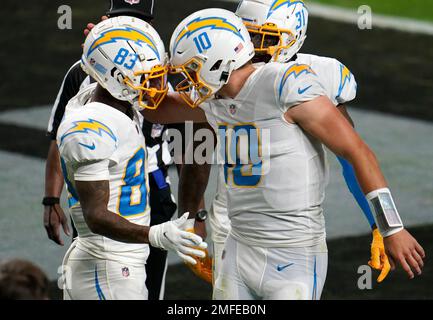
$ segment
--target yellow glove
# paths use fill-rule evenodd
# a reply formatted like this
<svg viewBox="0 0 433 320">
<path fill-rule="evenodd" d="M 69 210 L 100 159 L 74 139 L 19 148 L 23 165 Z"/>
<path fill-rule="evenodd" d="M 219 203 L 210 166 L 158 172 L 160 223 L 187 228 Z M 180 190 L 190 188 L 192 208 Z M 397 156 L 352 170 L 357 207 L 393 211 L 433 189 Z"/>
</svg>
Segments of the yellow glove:
<svg viewBox="0 0 433 320">
<path fill-rule="evenodd" d="M 213 275 L 212 273 L 213 261 L 212 257 L 210 257 L 207 249 L 202 250 L 205 251 L 206 255 L 204 258 L 198 258 L 194 257 L 194 258 L 197 262 L 197 264 L 193 265 L 189 263 L 184 262 L 192 272 L 197 276 L 203 280 L 211 284 L 212 284 Z M 194 232 L 193 228 L 188 230 L 188 232 Z"/>
<path fill-rule="evenodd" d="M 373 238 L 371 245 L 371 258 L 368 265 L 374 269 L 382 271 L 377 279 L 378 284 L 385 279 L 389 272 L 391 267 L 388 258 L 386 254 L 382 236 L 380 235 L 379 231 L 376 227 L 372 232 Z"/>
</svg>

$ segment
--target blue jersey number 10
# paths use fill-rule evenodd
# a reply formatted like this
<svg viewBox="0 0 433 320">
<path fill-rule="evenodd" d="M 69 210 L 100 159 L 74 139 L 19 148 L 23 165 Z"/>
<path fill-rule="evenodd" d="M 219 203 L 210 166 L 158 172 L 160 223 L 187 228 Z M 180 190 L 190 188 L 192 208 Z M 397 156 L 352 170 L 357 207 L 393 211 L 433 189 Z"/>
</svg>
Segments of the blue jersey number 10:
<svg viewBox="0 0 433 320">
<path fill-rule="evenodd" d="M 226 184 L 232 182 L 234 187 L 255 187 L 260 183 L 262 175 L 261 144 L 259 131 L 253 124 L 241 124 L 231 127 L 224 125 L 220 125 L 218 130 L 224 158 L 225 162 L 224 167 L 224 171 Z"/>
</svg>

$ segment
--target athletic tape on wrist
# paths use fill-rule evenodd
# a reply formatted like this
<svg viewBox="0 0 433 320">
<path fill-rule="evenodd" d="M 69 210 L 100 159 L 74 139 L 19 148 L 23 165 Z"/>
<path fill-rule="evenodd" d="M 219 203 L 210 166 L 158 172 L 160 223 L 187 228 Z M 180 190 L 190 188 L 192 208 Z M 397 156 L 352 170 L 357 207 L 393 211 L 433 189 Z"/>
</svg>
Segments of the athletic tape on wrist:
<svg viewBox="0 0 433 320">
<path fill-rule="evenodd" d="M 366 197 L 371 205 L 373 209 L 376 222 L 378 228 L 380 232 L 383 237 L 389 236 L 403 229 L 403 224 L 396 207 L 391 194 L 390 190 L 387 188 L 382 188 L 373 191 L 367 194 Z"/>
</svg>

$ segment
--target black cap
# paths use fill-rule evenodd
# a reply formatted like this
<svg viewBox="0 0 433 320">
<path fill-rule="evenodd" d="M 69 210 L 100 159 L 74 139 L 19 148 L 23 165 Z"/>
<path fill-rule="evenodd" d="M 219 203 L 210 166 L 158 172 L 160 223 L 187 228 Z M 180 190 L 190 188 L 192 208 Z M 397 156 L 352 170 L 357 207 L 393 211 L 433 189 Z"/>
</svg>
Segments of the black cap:
<svg viewBox="0 0 433 320">
<path fill-rule="evenodd" d="M 110 8 L 107 12 L 107 16 L 113 17 L 122 15 L 133 16 L 147 21 L 153 19 L 153 12 L 154 0 L 110 0 Z"/>
</svg>

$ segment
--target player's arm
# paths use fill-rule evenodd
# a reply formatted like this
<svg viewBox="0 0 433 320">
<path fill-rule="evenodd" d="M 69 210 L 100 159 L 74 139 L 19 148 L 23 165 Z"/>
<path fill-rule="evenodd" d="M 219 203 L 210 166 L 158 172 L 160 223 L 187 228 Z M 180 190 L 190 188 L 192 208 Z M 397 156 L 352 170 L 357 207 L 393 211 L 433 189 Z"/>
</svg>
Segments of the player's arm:
<svg viewBox="0 0 433 320">
<path fill-rule="evenodd" d="M 61 225 L 66 235 L 70 236 L 70 231 L 68 223 L 68 219 L 62 209 L 59 203 L 64 184 L 63 175 L 61 171 L 59 153 L 57 145 L 55 140 L 51 140 L 46 162 L 45 177 L 45 187 L 44 208 L 44 226 L 49 238 L 58 244 L 63 246 L 64 242 L 60 235 L 60 227 Z"/>
<path fill-rule="evenodd" d="M 213 155 L 206 155 L 206 161 L 203 163 L 199 163 L 194 155 L 195 148 L 203 141 L 190 141 L 190 142 L 185 152 L 192 154 L 192 163 L 184 163 L 181 168 L 180 175 L 178 196 L 179 208 L 179 212 L 190 212 L 191 214 L 190 218 L 194 218 L 197 211 L 204 208 L 204 194 L 207 186 L 211 168 L 210 162 Z M 206 229 L 205 222 L 200 222 L 196 221 L 194 228 L 195 232 L 204 238 L 206 238 Z M 202 124 L 194 124 L 194 132 L 198 132 L 200 130 L 207 130 L 212 133 L 214 138 L 213 141 L 215 142 L 216 138 L 212 129 L 208 123 Z"/>
<path fill-rule="evenodd" d="M 87 75 L 81 70 L 78 61 L 69 69 L 65 76 L 52 109 L 47 131 L 47 135 L 51 138 L 49 149 L 46 161 L 45 174 L 45 183 L 44 210 L 44 226 L 49 238 L 63 247 L 64 243 L 60 235 L 60 227 L 62 227 L 66 235 L 70 236 L 70 232 L 67 218 L 59 203 L 64 184 L 63 176 L 60 165 L 59 153 L 56 141 L 56 137 L 57 131 L 64 114 L 66 106 L 70 99 L 78 93 L 82 82 Z"/>
<path fill-rule="evenodd" d="M 146 110 L 142 111 L 142 114 L 146 120 L 152 123 L 169 124 L 179 123 L 187 121 L 191 121 L 201 123 L 207 122 L 205 114 L 203 110 L 199 108 L 191 108 L 181 97 L 178 93 L 169 92 L 160 105 L 157 110 Z"/>
<path fill-rule="evenodd" d="M 307 132 L 318 139 L 337 155 L 346 159 L 351 163 L 355 171 L 357 179 L 364 193 L 370 195 L 372 201 L 381 201 L 379 191 L 386 193 L 387 184 L 382 173 L 375 155 L 338 110 L 334 106 L 328 98 L 321 96 L 310 101 L 302 103 L 287 110 L 284 115 L 286 120 L 290 123 L 296 123 Z M 401 226 L 395 227 L 385 224 L 378 224 L 380 231 L 384 236 L 385 246 L 391 258 L 391 265 L 398 261 L 410 278 L 414 278 L 413 269 L 420 275 L 423 265 L 424 251 L 415 239 Z M 387 215 L 381 209 L 375 212 L 376 223 Z M 393 207 L 392 214 L 398 215 L 397 210 Z"/>
<path fill-rule="evenodd" d="M 198 236 L 192 233 L 184 231 L 182 229 L 187 220 L 187 213 L 178 219 L 150 227 L 135 224 L 107 209 L 110 194 L 108 180 L 101 181 L 75 181 L 77 191 L 85 220 L 89 228 L 92 232 L 109 238 L 118 241 L 128 243 L 150 243 L 152 246 L 167 250 L 173 250 L 184 260 L 192 264 L 197 262 L 190 256 L 204 257 L 204 252 L 193 247 L 206 248 L 206 243 Z"/>
<path fill-rule="evenodd" d="M 355 99 L 357 92 L 357 85 L 355 77 L 346 66 L 336 59 L 330 59 L 327 65 L 329 69 L 328 72 L 328 79 L 332 79 L 333 90 L 331 94 L 332 100 L 331 100 L 337 107 L 340 112 L 353 127 L 355 127 L 354 122 L 347 110 L 345 104 Z M 372 230 L 376 229 L 374 218 L 370 209 L 367 201 L 361 189 L 357 180 L 352 166 L 347 160 L 341 157 L 337 156 L 343 170 L 343 176 L 348 187 L 358 205 L 364 214 Z"/>
<path fill-rule="evenodd" d="M 381 271 L 377 281 L 379 282 L 383 281 L 389 272 L 390 268 L 389 260 L 386 254 L 382 237 L 379 232 L 375 223 L 374 217 L 367 200 L 357 180 L 353 167 L 346 159 L 336 156 L 342 167 L 343 176 L 348 187 L 358 205 L 361 209 L 369 224 L 372 229 L 372 235 L 373 239 L 371 245 L 371 257 L 368 264 L 373 268 Z M 327 79 L 333 82 L 332 102 L 337 105 L 339 111 L 349 122 L 354 128 L 354 123 L 347 110 L 345 104 L 355 99 L 357 92 L 357 85 L 355 77 L 346 66 L 336 59 L 331 59 L 329 65 L 329 70 Z M 329 75 L 335 75 L 333 77 Z"/>
<path fill-rule="evenodd" d="M 190 218 L 195 218 L 196 213 L 201 209 L 205 209 L 204 200 L 204 195 L 208 182 L 211 167 L 210 162 L 212 155 L 206 155 L 206 161 L 203 163 L 197 161 L 196 156 L 188 157 L 193 159 L 192 163 L 185 163 L 181 166 L 180 175 L 178 196 L 179 208 L 179 212 L 191 212 Z M 194 274 L 208 283 L 212 283 L 212 259 L 206 250 L 206 258 L 198 259 L 196 265 L 187 264 Z M 200 235 L 204 240 L 207 236 L 205 220 L 196 219 L 194 223 L 194 229 L 192 231 L 196 234 Z M 210 130 L 213 135 L 213 142 L 217 141 L 213 129 L 207 124 L 194 124 L 194 135 L 201 130 Z M 201 141 L 192 140 L 186 149 L 186 153 L 194 154 L 195 148 Z M 202 135 L 206 138 L 208 135 Z"/>
<path fill-rule="evenodd" d="M 361 209 L 365 216 L 372 230 L 376 229 L 375 221 L 367 200 L 356 178 L 355 172 L 351 164 L 345 159 L 339 156 L 336 156 L 342 167 L 343 172 L 343 176 L 350 192 L 351 192 L 358 205 Z M 349 123 L 354 127 L 354 123 L 345 106 L 341 104 L 337 106 L 337 107 L 340 112 Z"/>
<path fill-rule="evenodd" d="M 149 239 L 148 235 L 149 231 L 149 227 L 132 223 L 120 216 L 111 212 L 107 209 L 109 198 L 109 180 L 102 181 L 75 181 L 76 185 L 76 190 L 78 194 L 86 223 L 92 232 L 121 242 L 130 243 L 148 243 Z"/>
<path fill-rule="evenodd" d="M 355 172 L 351 164 L 344 158 L 336 156 L 342 167 L 342 173 L 349 190 L 352 194 L 358 205 L 361 209 L 369 224 L 372 230 L 372 239 L 370 252 L 371 254 L 368 263 L 371 267 L 377 270 L 381 270 L 377 280 L 380 283 L 385 279 L 389 272 L 391 267 L 387 256 L 385 250 L 383 239 L 376 225 L 373 214 L 371 210 L 368 202 L 357 180 Z M 350 124 L 354 127 L 354 123 L 346 108 L 342 103 L 337 108 Z"/>
</svg>

